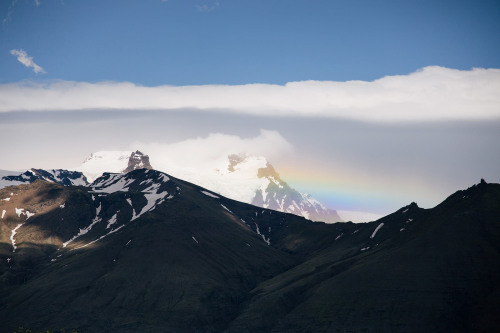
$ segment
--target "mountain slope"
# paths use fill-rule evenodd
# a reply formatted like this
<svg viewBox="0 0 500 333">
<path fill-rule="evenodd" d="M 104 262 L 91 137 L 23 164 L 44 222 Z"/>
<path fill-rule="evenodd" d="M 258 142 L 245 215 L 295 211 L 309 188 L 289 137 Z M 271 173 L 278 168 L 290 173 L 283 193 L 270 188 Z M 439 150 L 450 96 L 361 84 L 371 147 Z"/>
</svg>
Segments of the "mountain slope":
<svg viewBox="0 0 500 333">
<path fill-rule="evenodd" d="M 292 266 L 298 259 L 267 244 L 261 235 L 255 232 L 259 224 L 247 225 L 242 219 L 269 222 L 275 212 L 259 210 L 255 207 L 219 197 L 197 186 L 174 179 L 162 173 L 143 169 L 124 174 L 105 174 L 87 188 L 65 187 L 40 180 L 31 184 L 8 188 L 0 191 L 0 197 L 8 196 L 9 201 L 1 201 L 0 210 L 5 210 L 0 237 L 0 263 L 2 284 L 0 314 L 2 325 L 14 329 L 21 324 L 38 330 L 64 327 L 92 331 L 99 329 L 125 332 L 138 330 L 183 330 L 222 331 L 236 315 L 248 292 L 260 282 Z M 260 233 L 269 238 L 273 237 L 268 229 Z M 16 214 L 21 207 L 26 214 Z M 15 234 L 11 232 L 21 223 Z M 287 218 L 303 220 L 297 216 Z"/>
<path fill-rule="evenodd" d="M 500 185 L 482 183 L 454 194 L 433 209 L 422 209 L 413 203 L 375 222 L 362 224 L 344 223 L 314 223 L 292 214 L 282 213 L 231 200 L 200 187 L 156 171 L 140 169 L 126 174 L 106 174 L 87 187 L 64 186 L 40 180 L 33 183 L 0 190 L 0 211 L 5 211 L 0 222 L 0 321 L 9 333 L 21 324 L 34 330 L 76 329 L 80 332 L 108 331 L 243 332 L 343 332 L 347 331 L 400 332 L 479 332 L 494 331 L 500 310 L 500 267 Z"/>
<path fill-rule="evenodd" d="M 361 230 L 351 237 L 361 237 L 365 242 L 357 243 L 343 236 L 339 241 L 339 247 L 332 247 L 298 266 L 263 283 L 252 291 L 253 298 L 246 308 L 232 324 L 230 331 L 291 331 L 298 332 L 303 331 L 430 332 L 486 332 L 498 330 L 496 319 L 500 313 L 500 242 L 500 185 L 483 183 L 464 191 L 459 191 L 434 209 L 424 210 L 413 204 L 370 224 L 370 230 Z"/>
</svg>

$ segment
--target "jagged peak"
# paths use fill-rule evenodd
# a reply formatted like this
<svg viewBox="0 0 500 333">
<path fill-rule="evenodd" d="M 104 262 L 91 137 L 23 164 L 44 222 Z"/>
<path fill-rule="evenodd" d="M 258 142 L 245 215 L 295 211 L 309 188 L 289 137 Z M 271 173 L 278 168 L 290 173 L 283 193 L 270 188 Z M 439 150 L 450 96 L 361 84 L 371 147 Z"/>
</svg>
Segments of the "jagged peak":
<svg viewBox="0 0 500 333">
<path fill-rule="evenodd" d="M 129 158 L 128 164 L 127 166 L 122 172 L 126 173 L 137 169 L 153 169 L 149 161 L 149 156 L 144 154 L 141 151 L 137 150 L 134 152 L 132 152 Z"/>
</svg>

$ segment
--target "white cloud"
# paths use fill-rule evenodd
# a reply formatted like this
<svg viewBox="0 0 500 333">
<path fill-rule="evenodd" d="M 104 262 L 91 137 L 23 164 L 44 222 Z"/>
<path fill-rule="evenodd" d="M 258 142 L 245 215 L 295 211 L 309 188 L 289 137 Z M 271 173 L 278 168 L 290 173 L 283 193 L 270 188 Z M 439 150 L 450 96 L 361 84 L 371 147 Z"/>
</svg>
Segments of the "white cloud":
<svg viewBox="0 0 500 333">
<path fill-rule="evenodd" d="M 479 120 L 500 118 L 500 69 L 474 69 L 465 71 L 432 66 L 407 75 L 389 76 L 373 81 L 349 81 L 345 82 L 323 81 L 313 81 L 291 82 L 284 85 L 260 84 L 234 85 L 170 86 L 145 87 L 126 82 L 105 82 L 95 83 L 60 81 L 48 83 L 14 83 L 0 85 L 0 112 L 23 110 L 73 110 L 96 109 L 137 110 L 168 110 L 192 108 L 208 112 L 215 111 L 270 116 L 317 117 L 336 117 L 369 121 L 424 121 L 447 120 Z"/>
<path fill-rule="evenodd" d="M 271 160 L 280 156 L 291 153 L 293 149 L 292 145 L 276 131 L 261 130 L 259 136 L 248 138 L 243 138 L 239 136 L 219 133 L 213 133 L 206 137 L 200 137 L 173 143 L 151 143 L 135 142 L 129 146 L 132 149 L 138 149 L 150 155 L 155 160 L 151 160 L 151 164 L 156 168 L 160 170 L 175 170 L 192 166 L 195 171 L 212 168 L 221 164 L 227 163 L 227 156 L 233 154 L 245 153 L 255 156 L 264 156 Z"/>
<path fill-rule="evenodd" d="M 196 7 L 198 11 L 200 11 L 204 12 L 211 11 L 217 8 L 217 7 L 221 4 L 217 1 L 210 5 L 206 5 L 208 4 L 201 5 L 197 4 Z"/>
<path fill-rule="evenodd" d="M 10 53 L 18 58 L 16 59 L 30 69 L 31 67 L 36 74 L 41 73 L 45 73 L 45 72 L 42 67 L 41 67 L 34 62 L 32 57 L 28 56 L 28 55 L 25 50 L 20 49 L 18 50 L 14 49 L 10 51 Z"/>
<path fill-rule="evenodd" d="M 35 5 L 38 7 L 40 5 L 40 1 L 38 0 L 33 0 L 35 1 Z"/>
<path fill-rule="evenodd" d="M 292 146 L 276 131 L 261 130 L 258 136 L 250 138 L 242 138 L 238 136 L 218 133 L 209 135 L 208 137 L 192 139 L 174 143 L 135 143 L 129 147 L 133 150 L 138 148 L 150 156 L 150 163 L 156 169 L 166 172 L 171 175 L 191 182 L 237 200 L 249 202 L 254 198 L 256 189 L 267 181 L 256 178 L 258 168 L 266 168 L 266 159 L 271 162 L 284 154 L 289 154 L 292 150 Z M 228 156 L 233 154 L 243 154 L 252 156 L 243 166 L 239 165 L 238 172 L 228 172 Z"/>
</svg>

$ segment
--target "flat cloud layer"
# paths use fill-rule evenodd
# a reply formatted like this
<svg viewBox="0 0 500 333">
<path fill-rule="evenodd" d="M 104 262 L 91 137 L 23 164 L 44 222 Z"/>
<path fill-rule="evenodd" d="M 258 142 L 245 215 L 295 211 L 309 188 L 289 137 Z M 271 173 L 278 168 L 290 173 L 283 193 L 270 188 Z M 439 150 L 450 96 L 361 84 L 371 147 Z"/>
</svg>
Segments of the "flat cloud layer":
<svg viewBox="0 0 500 333">
<path fill-rule="evenodd" d="M 126 82 L 106 82 L 94 83 L 63 81 L 47 83 L 21 82 L 0 85 L 0 112 L 21 111 L 57 111 L 95 109 L 138 110 L 173 110 L 187 108 L 203 110 L 262 115 L 304 117 L 336 117 L 368 121 L 486 120 L 500 118 L 500 69 L 474 69 L 466 71 L 430 66 L 408 75 L 388 76 L 371 82 L 363 81 L 334 82 L 330 81 L 313 81 L 291 82 L 284 85 L 260 84 L 234 85 L 171 86 L 145 87 Z"/>
</svg>

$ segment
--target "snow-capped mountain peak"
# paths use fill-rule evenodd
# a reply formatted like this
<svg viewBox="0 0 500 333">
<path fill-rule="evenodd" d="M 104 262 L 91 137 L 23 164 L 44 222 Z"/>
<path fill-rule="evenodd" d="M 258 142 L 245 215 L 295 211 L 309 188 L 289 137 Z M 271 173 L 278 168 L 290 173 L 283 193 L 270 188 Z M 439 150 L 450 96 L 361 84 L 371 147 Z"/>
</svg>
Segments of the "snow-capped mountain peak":
<svg viewBox="0 0 500 333">
<path fill-rule="evenodd" d="M 152 169 L 151 165 L 150 165 L 148 156 L 139 151 L 100 151 L 93 153 L 85 159 L 81 166 L 77 167 L 76 170 L 82 172 L 87 178 L 91 182 L 106 172 L 113 173 L 118 173 L 127 172 L 141 168 Z"/>
<path fill-rule="evenodd" d="M 179 178 L 201 186 L 221 195 L 229 198 L 267 208 L 299 215 L 315 221 L 333 222 L 342 221 L 335 211 L 327 208 L 311 196 L 302 194 L 292 188 L 284 181 L 280 177 L 278 173 L 265 157 L 240 153 L 221 156 L 210 164 L 201 166 L 186 162 L 168 159 L 163 162 L 155 160 L 155 168 Z M 78 170 L 85 174 L 91 182 L 105 172 L 118 173 L 125 172 L 139 168 L 151 168 L 149 157 L 138 151 L 134 152 L 126 151 L 101 151 L 90 155 Z"/>
</svg>

